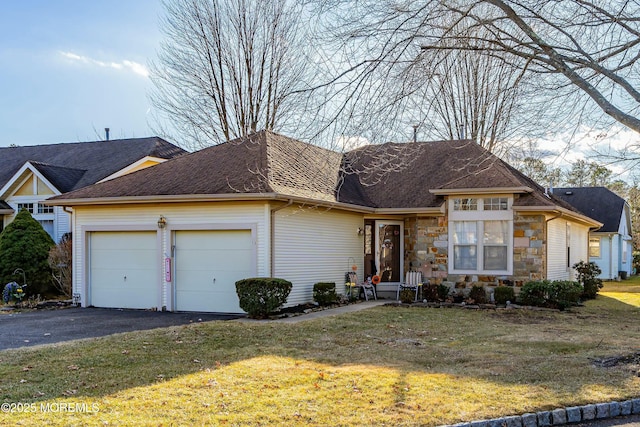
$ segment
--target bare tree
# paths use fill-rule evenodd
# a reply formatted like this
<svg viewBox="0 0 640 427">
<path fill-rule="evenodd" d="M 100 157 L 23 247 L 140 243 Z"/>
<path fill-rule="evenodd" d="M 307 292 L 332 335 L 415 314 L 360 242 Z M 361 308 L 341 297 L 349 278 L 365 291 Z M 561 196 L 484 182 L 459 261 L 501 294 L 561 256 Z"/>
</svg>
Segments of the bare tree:
<svg viewBox="0 0 640 427">
<path fill-rule="evenodd" d="M 290 0 L 167 0 L 162 3 L 167 13 L 161 27 L 167 39 L 162 44 L 157 63 L 152 64 L 151 73 L 154 89 L 151 100 L 180 136 L 178 141 L 194 149 L 222 142 L 263 129 L 280 131 L 296 123 L 296 116 L 304 111 L 305 72 L 309 69 L 304 43 L 304 31 L 301 18 L 301 6 Z"/>
<path fill-rule="evenodd" d="M 535 76 L 541 94 L 546 93 L 550 100 L 562 101 L 563 113 L 573 113 L 570 119 L 559 117 L 549 124 L 551 128 L 585 120 L 599 110 L 630 129 L 640 132 L 640 121 L 637 117 L 640 105 L 640 74 L 636 60 L 640 52 L 640 4 L 623 0 L 596 2 L 585 0 L 480 0 L 470 1 L 448 0 L 428 0 L 399 2 L 390 0 L 334 0 L 331 4 L 337 11 L 336 20 L 349 9 L 354 10 L 335 27 L 341 29 L 344 40 L 353 46 L 352 52 L 363 52 L 352 60 L 342 76 L 350 76 L 353 88 L 361 88 L 373 79 L 392 74 L 392 68 L 402 68 L 419 55 L 419 50 L 427 51 L 476 52 L 496 58 Z M 357 95 L 357 89 L 353 89 L 351 95 Z"/>
</svg>

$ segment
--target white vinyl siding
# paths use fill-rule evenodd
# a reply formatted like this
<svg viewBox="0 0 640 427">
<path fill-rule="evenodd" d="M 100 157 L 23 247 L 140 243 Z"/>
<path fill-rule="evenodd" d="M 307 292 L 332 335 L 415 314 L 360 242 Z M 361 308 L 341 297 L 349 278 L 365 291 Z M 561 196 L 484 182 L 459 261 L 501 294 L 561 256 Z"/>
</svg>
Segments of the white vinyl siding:
<svg viewBox="0 0 640 427">
<path fill-rule="evenodd" d="M 274 276 L 291 281 L 294 284 L 286 306 L 291 306 L 312 301 L 313 284 L 319 282 L 335 282 L 337 293 L 344 293 L 344 274 L 351 269 L 351 265 L 355 263 L 359 280 L 363 281 L 363 253 L 364 237 L 358 235 L 358 229 L 363 227 L 363 216 L 333 209 L 293 206 L 276 212 L 274 236 L 275 263 Z"/>
<path fill-rule="evenodd" d="M 569 278 L 567 266 L 567 251 L 566 228 L 566 220 L 562 219 L 555 219 L 548 222 L 547 228 L 548 244 L 548 260 L 547 279 L 552 280 L 566 280 Z"/>
<path fill-rule="evenodd" d="M 547 279 L 552 280 L 575 280 L 575 275 L 572 266 L 581 261 L 588 261 L 588 227 L 573 222 L 569 222 L 561 217 L 548 222 L 547 229 L 548 246 L 547 273 Z M 569 252 L 566 248 L 570 248 Z"/>
</svg>

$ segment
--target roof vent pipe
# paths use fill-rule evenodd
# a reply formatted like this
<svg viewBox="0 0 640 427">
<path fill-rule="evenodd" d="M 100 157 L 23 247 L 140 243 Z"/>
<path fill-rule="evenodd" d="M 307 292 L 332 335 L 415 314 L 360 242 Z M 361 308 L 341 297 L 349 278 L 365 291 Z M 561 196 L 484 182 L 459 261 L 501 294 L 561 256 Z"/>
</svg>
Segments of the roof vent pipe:
<svg viewBox="0 0 640 427">
<path fill-rule="evenodd" d="M 110 128 L 106 127 L 108 128 L 103 129 L 105 130 L 105 140 L 108 141 L 109 141 L 109 134 Z"/>
</svg>

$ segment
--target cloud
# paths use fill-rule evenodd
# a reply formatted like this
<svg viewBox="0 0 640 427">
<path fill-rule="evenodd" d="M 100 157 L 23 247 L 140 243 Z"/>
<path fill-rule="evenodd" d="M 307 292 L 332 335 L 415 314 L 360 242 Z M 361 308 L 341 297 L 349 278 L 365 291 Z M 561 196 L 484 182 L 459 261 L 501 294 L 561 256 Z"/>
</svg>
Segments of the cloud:
<svg viewBox="0 0 640 427">
<path fill-rule="evenodd" d="M 98 60 L 88 57 L 69 52 L 60 51 L 59 53 L 68 60 L 84 64 L 96 66 L 103 68 L 109 68 L 119 70 L 131 71 L 132 72 L 143 77 L 149 77 L 149 70 L 142 64 L 133 61 L 125 60 L 118 62 L 107 62 Z"/>
</svg>

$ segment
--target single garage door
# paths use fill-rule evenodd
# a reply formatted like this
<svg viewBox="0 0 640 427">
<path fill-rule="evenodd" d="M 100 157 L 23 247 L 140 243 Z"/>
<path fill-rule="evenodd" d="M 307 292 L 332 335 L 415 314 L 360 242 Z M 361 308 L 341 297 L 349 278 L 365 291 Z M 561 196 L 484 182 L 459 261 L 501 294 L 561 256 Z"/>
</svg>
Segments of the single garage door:
<svg viewBox="0 0 640 427">
<path fill-rule="evenodd" d="M 235 289 L 235 282 L 241 279 L 251 277 L 255 274 L 254 247 L 250 230 L 187 230 L 175 232 L 175 307 L 177 311 L 190 311 L 232 313 L 242 313 Z"/>
<path fill-rule="evenodd" d="M 90 237 L 90 257 L 89 304 L 96 307 L 115 308 L 146 309 L 158 307 L 159 301 L 159 258 L 156 245 L 156 232 L 91 232 Z"/>
</svg>

